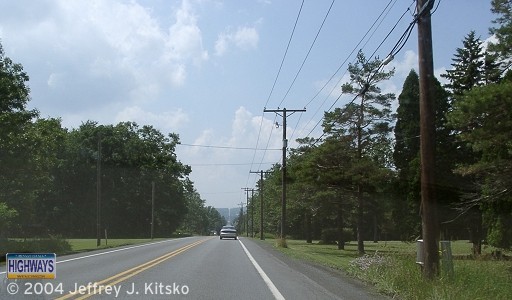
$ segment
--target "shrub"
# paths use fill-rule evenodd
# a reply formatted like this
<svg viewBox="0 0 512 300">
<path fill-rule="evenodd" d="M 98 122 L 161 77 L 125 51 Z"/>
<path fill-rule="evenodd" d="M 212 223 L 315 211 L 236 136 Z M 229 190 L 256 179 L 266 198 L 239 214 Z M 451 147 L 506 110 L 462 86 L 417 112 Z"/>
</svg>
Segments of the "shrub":
<svg viewBox="0 0 512 300">
<path fill-rule="evenodd" d="M 58 236 L 50 236 L 47 238 L 41 238 L 22 240 L 6 240 L 0 244 L 0 259 L 5 261 L 5 253 L 53 253 L 62 254 L 71 252 L 72 249 L 70 244 L 64 239 Z"/>
<path fill-rule="evenodd" d="M 337 228 L 326 228 L 322 230 L 321 234 L 321 238 L 319 242 L 319 244 L 329 245 L 333 245 L 337 244 L 338 240 L 338 232 L 339 232 Z M 345 228 L 344 227 L 342 234 L 342 235 L 344 242 L 348 242 L 351 240 L 352 234 L 352 230 Z"/>
</svg>

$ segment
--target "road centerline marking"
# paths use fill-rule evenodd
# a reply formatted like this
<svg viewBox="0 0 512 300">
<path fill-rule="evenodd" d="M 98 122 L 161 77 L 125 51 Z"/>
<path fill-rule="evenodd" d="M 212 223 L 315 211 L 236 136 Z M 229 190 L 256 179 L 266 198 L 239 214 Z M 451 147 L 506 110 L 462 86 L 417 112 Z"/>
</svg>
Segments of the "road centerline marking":
<svg viewBox="0 0 512 300">
<path fill-rule="evenodd" d="M 284 297 L 277 288 L 254 258 L 250 253 L 241 240 L 239 238 L 239 241 L 244 251 L 251 262 L 270 290 L 276 300 L 282 300 L 286 299 Z"/>
<path fill-rule="evenodd" d="M 156 242 L 146 243 L 138 245 L 124 247 L 117 249 L 105 251 L 93 254 L 86 255 L 68 259 L 63 260 L 59 260 L 59 258 L 57 258 L 57 260 L 56 264 L 64 263 L 78 260 L 90 258 L 103 255 L 106 255 L 118 252 L 130 250 L 143 247 L 150 246 L 163 243 L 175 242 L 179 240 L 180 239 L 167 239 L 169 240 L 165 240 Z M 0 272 L 0 275 L 6 274 L 5 270 L 4 272 Z M 189 237 L 185 238 L 181 238 L 184 239 L 188 239 Z"/>
<path fill-rule="evenodd" d="M 130 278 L 161 263 L 190 249 L 201 244 L 206 241 L 212 238 L 207 238 L 186 245 L 166 254 L 144 263 L 114 275 L 103 280 L 92 283 L 98 286 L 98 289 L 92 293 L 83 295 L 70 292 L 71 293 L 61 297 L 55 299 L 57 300 L 63 300 L 77 297 L 73 299 L 86 299 L 94 295 L 102 293 L 106 286 L 113 286 Z"/>
</svg>

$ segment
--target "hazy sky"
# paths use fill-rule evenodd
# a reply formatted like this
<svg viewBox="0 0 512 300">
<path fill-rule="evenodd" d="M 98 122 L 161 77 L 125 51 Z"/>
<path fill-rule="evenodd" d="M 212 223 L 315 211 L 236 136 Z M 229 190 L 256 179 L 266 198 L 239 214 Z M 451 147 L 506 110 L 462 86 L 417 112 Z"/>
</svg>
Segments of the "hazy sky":
<svg viewBox="0 0 512 300">
<path fill-rule="evenodd" d="M 274 125 L 282 119 L 271 113 L 263 113 L 264 108 L 307 109 L 306 113 L 292 115 L 288 119 L 287 133 L 292 148 L 297 137 L 320 137 L 321 126 L 314 127 L 340 95 L 342 82 L 346 82 L 348 62 L 353 62 L 358 49 L 362 48 L 368 58 L 377 48 L 376 55 L 384 59 L 413 19 L 414 0 L 335 0 L 320 32 L 320 28 L 333 0 L 305 0 L 285 58 L 285 52 L 302 3 L 298 0 L 186 0 L 178 1 L 156 0 L 0 0 L 0 40 L 8 57 L 23 65 L 30 77 L 31 99 L 30 108 L 37 108 L 43 117 L 59 117 L 66 128 L 75 128 L 89 119 L 105 124 L 116 124 L 122 121 L 134 121 L 141 125 L 152 125 L 164 133 L 176 132 L 183 144 L 177 148 L 178 159 L 192 167 L 191 178 L 206 204 L 218 207 L 234 207 L 245 199 L 244 187 L 254 187 L 258 177 L 248 171 L 265 170 L 281 160 L 280 150 L 250 150 L 256 148 L 282 148 L 282 128 Z M 432 17 L 435 69 L 438 74 L 449 68 L 455 49 L 462 46 L 462 39 L 473 29 L 483 41 L 489 37 L 488 30 L 494 17 L 490 11 L 490 0 L 442 0 Z M 405 77 L 412 68 L 417 69 L 417 32 L 415 28 L 404 48 L 386 68 L 396 67 L 396 74 L 392 80 L 381 84 L 383 91 L 399 94 Z M 350 100 L 342 95 L 334 107 L 341 107 Z M 397 22 L 396 28 L 382 44 L 378 47 Z M 362 42 L 358 44 L 377 19 L 375 25 Z"/>
</svg>

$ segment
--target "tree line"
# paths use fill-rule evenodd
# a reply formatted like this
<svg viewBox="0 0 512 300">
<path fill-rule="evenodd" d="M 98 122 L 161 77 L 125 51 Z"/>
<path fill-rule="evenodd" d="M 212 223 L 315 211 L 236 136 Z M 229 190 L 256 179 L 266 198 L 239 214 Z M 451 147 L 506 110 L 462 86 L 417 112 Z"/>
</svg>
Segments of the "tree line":
<svg viewBox="0 0 512 300">
<path fill-rule="evenodd" d="M 93 121 L 82 123 L 78 128 L 70 130 L 63 128 L 59 118 L 41 118 L 37 110 L 27 110 L 30 91 L 28 86 L 29 78 L 22 66 L 8 58 L 0 46 L 0 237 L 44 237 L 50 235 L 60 235 L 67 238 L 78 237 L 96 237 L 98 202 L 102 237 L 105 230 L 110 237 L 149 237 L 153 218 L 155 236 L 169 236 L 177 231 L 189 233 L 207 234 L 211 229 L 219 228 L 226 222 L 214 208 L 205 206 L 205 201 L 201 199 L 189 177 L 192 168 L 179 162 L 175 150 L 180 138 L 174 133 L 165 135 L 150 125 L 140 126 L 133 122 L 124 122 L 114 125 L 101 125 Z"/>
<path fill-rule="evenodd" d="M 364 240 L 393 239 L 413 241 L 421 237 L 420 198 L 420 145 L 419 76 L 411 69 L 398 96 L 398 107 L 395 113 L 390 109 L 396 95 L 382 93 L 378 84 L 393 77 L 393 71 L 383 71 L 381 59 L 367 60 L 360 51 L 356 62 L 349 65 L 350 82 L 342 86 L 342 92 L 353 97 L 348 104 L 325 113 L 322 126 L 324 134 L 321 139 L 306 138 L 298 139 L 299 146 L 288 153 L 287 232 L 291 237 L 304 239 L 310 242 L 314 239 L 336 243 L 341 250 L 347 241 L 357 241 L 359 253 L 364 253 Z M 441 239 L 467 239 L 472 242 L 475 255 L 481 254 L 482 242 L 501 248 L 510 248 L 512 239 L 512 197 L 510 188 L 512 175 L 512 74 L 510 70 L 512 49 L 512 4 L 505 0 L 492 0 L 492 10 L 497 16 L 490 31 L 497 40 L 485 47 L 484 42 L 471 31 L 463 38 L 462 47 L 456 49 L 451 69 L 441 76 L 448 82 L 444 86 L 436 78 L 432 79 L 435 108 L 436 157 L 434 166 L 436 179 L 435 190 Z M 261 193 L 265 212 L 263 218 L 265 232 L 279 234 L 282 183 L 280 164 L 269 169 L 263 181 L 258 182 L 258 191 L 250 201 L 248 217 L 254 208 L 255 224 L 259 224 Z"/>
</svg>

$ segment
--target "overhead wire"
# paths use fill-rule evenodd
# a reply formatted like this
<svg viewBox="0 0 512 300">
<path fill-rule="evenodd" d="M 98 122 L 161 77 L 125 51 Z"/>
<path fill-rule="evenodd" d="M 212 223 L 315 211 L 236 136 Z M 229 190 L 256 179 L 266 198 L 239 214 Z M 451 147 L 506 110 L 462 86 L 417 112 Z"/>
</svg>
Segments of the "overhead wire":
<svg viewBox="0 0 512 300">
<path fill-rule="evenodd" d="M 219 166 L 242 166 L 251 165 L 251 163 L 207 163 L 203 164 L 199 163 L 197 164 L 189 164 L 189 166 L 194 167 L 202 167 Z M 266 165 L 275 163 L 273 162 L 263 162 L 260 164 L 266 164 Z"/>
<path fill-rule="evenodd" d="M 357 49 L 361 43 L 365 40 L 369 33 L 374 29 L 373 33 L 370 36 L 364 45 L 366 45 L 383 21 L 397 1 L 398 0 L 390 0 L 382 11 L 362 38 L 358 43 L 353 49 L 349 55 L 343 62 L 336 71 L 324 85 L 306 105 L 305 107 L 309 106 L 312 102 L 337 74 Z M 292 82 L 285 95 L 278 106 L 281 106 L 294 84 L 304 65 L 320 33 L 331 10 L 334 3 L 334 0 L 331 3 L 331 4 L 313 41 L 301 65 Z M 292 139 L 298 126 L 302 117 L 302 113 L 292 133 L 290 139 Z M 319 110 L 325 103 L 329 96 L 327 96 L 323 103 L 315 113 L 315 116 Z M 333 104 L 329 110 L 335 105 L 341 96 L 340 95 Z M 322 120 L 321 120 L 315 126 L 312 131 L 317 127 Z M 272 89 L 272 92 L 275 87 L 276 80 Z M 329 95 L 333 93 L 334 87 L 329 94 Z M 377 28 L 375 25 L 378 23 Z M 280 69 L 281 71 L 282 63 Z"/>
<path fill-rule="evenodd" d="M 379 21 L 381 20 L 379 24 L 374 30 L 364 45 L 366 45 L 375 32 L 396 2 L 398 0 L 390 0 L 386 6 L 365 34 L 342 63 L 336 71 L 322 87 L 308 102 L 305 107 L 308 107 L 318 96 L 339 72 L 341 69 L 347 62 L 361 44 Z M 417 20 L 419 13 L 415 15 L 414 20 L 409 25 L 393 48 L 389 53 L 387 60 L 389 57 L 394 58 L 392 57 L 401 51 L 407 42 L 411 34 L 413 28 Z M 410 6 L 402 15 L 375 50 L 370 57 L 370 59 L 374 56 L 395 29 L 399 23 L 410 9 Z M 305 58 L 290 87 L 286 93 L 279 106 L 282 104 L 288 94 L 303 66 L 314 44 L 314 41 Z M 341 93 L 327 111 L 331 111 L 340 99 L 342 95 Z M 307 136 L 308 138 L 316 128 L 323 120 L 323 117 L 312 129 Z M 354 98 L 346 105 L 348 106 L 356 100 L 359 96 L 359 94 L 354 96 Z M 313 145 L 320 141 L 325 134 L 324 132 L 320 137 L 316 139 Z M 322 104 L 315 114 L 315 116 L 318 111 L 325 103 L 329 96 L 328 95 Z M 371 77 L 375 76 L 383 65 L 381 64 L 379 68 Z M 299 121 L 292 134 L 293 135 L 300 121 Z M 272 90 L 274 89 L 276 81 L 275 80 Z M 381 19 L 381 18 L 385 12 L 387 14 Z M 388 9 L 392 2 L 394 4 Z M 333 89 L 329 95 L 331 95 L 334 88 Z M 325 19 L 325 17 L 322 25 L 323 26 Z"/>
<path fill-rule="evenodd" d="M 274 80 L 273 84 L 266 101 L 264 107 L 267 107 L 274 90 L 284 64 L 285 59 L 286 59 L 289 48 L 294 35 L 304 4 L 304 0 L 302 0 L 292 31 L 282 59 L 275 79 Z M 261 116 L 260 126 L 257 139 L 256 146 L 255 148 L 257 148 L 259 144 L 264 117 L 264 112 L 262 112 L 262 118 Z M 256 156 L 256 151 L 253 156 L 253 164 Z M 250 172 L 247 179 L 247 184 L 249 181 Z"/>
<path fill-rule="evenodd" d="M 329 15 L 336 0 L 332 0 L 331 4 L 327 10 L 319 28 L 302 62 L 291 83 L 282 99 L 277 107 L 281 107 L 281 106 L 285 100 L 295 83 L 305 64 L 320 34 Z M 301 120 L 303 114 L 300 114 L 296 125 L 290 137 L 290 140 L 293 140 L 293 137 L 297 127 Z"/>
<path fill-rule="evenodd" d="M 271 131 L 269 135 L 269 140 L 268 138 L 266 146 L 268 149 L 271 140 L 274 129 L 274 126 L 272 126 L 271 129 Z M 261 158 L 261 162 L 260 162 L 257 169 L 260 169 L 262 164 L 263 164 L 262 161 L 265 159 L 266 151 L 264 151 Z M 255 150 L 251 164 L 251 170 L 254 164 L 256 155 L 256 151 Z M 247 178 L 246 185 L 246 186 L 250 186 L 248 184 L 249 182 L 251 173 L 249 173 Z M 263 115 L 260 124 L 260 131 L 261 133 L 261 129 L 263 122 Z M 276 124 L 277 115 L 275 115 L 274 119 L 273 124 Z M 258 136 L 258 140 L 260 135 L 260 134 Z"/>
<path fill-rule="evenodd" d="M 397 42 L 393 48 L 389 53 L 388 57 L 386 59 L 372 75 L 368 78 L 368 82 L 379 72 L 381 68 L 391 60 L 396 54 L 400 52 L 405 45 L 409 38 L 413 28 L 416 23 L 418 18 L 418 14 L 417 14 Z M 399 20 L 391 30 L 385 37 L 383 43 L 382 41 L 374 52 L 373 51 L 372 58 L 383 44 L 384 41 L 388 38 L 391 33 L 395 29 L 397 25 L 400 21 L 410 9 L 410 5 L 405 13 L 403 13 Z M 322 117 L 320 120 L 310 132 L 307 137 L 309 137 L 314 130 L 323 120 Z M 356 100 L 359 95 L 358 93 L 345 107 L 345 109 L 352 103 Z M 330 111 L 338 101 L 340 99 L 341 95 L 340 95 L 331 106 L 328 111 Z M 313 144 L 313 145 L 320 141 L 325 134 L 325 131 Z"/>
<path fill-rule="evenodd" d="M 318 96 L 329 84 L 335 77 L 356 51 L 366 38 L 366 41 L 361 48 L 364 48 L 380 26 L 385 18 L 389 13 L 395 4 L 397 0 L 390 0 L 363 36 L 345 59 L 334 73 L 319 90 L 309 101 L 304 107 L 308 107 Z M 324 100 L 304 127 L 301 132 L 308 127 L 311 122 L 325 104 L 334 91 L 340 83 L 344 77 L 347 72 L 347 69 L 344 73 L 326 96 Z M 322 117 L 316 124 L 307 136 L 309 137 L 310 135 L 322 121 L 323 119 Z M 341 95 L 340 95 L 332 106 L 337 103 Z M 292 137 L 294 134 L 296 129 L 293 130 Z"/>
<path fill-rule="evenodd" d="M 272 139 L 272 135 L 274 131 L 274 126 L 272 126 L 271 129 L 271 131 L 269 135 L 269 140 L 268 138 L 266 146 L 268 149 L 271 139 Z M 265 158 L 266 153 L 265 151 L 262 155 L 260 163 L 258 165 L 257 170 L 261 170 L 262 164 L 263 166 L 263 161 Z M 276 122 L 277 118 L 277 113 L 274 118 L 273 124 L 279 124 Z M 249 174 L 246 186 L 249 182 L 250 178 L 250 172 Z M 251 169 L 253 165 L 251 163 Z M 254 183 L 251 185 L 255 185 L 255 183 Z M 283 150 L 281 149 L 280 149 L 278 150 Z"/>
<path fill-rule="evenodd" d="M 270 91 L 269 95 L 265 104 L 265 107 L 267 107 L 269 101 L 273 93 L 276 84 L 283 66 L 285 60 L 292 40 L 301 14 L 304 3 L 304 0 L 302 0 L 302 2 L 298 13 L 295 22 L 292 32 L 288 41 L 288 43 L 279 68 L 275 79 L 272 87 Z"/>
<path fill-rule="evenodd" d="M 179 143 L 178 146 L 187 146 L 192 147 L 209 148 L 222 149 L 241 150 L 246 150 L 259 151 L 263 151 L 282 150 L 280 149 L 267 149 L 263 148 L 243 147 L 239 147 L 225 146 L 205 145 L 195 144 Z"/>
<path fill-rule="evenodd" d="M 363 49 L 368 42 L 375 33 L 382 23 L 382 22 L 396 2 L 398 0 L 390 0 L 375 20 L 370 27 L 345 59 L 339 66 L 337 69 L 325 83 L 317 92 L 307 103 L 304 107 L 308 107 L 320 94 L 329 84 L 336 76 L 339 72 L 352 56 L 367 37 L 369 37 L 363 45 Z M 308 127 L 320 110 L 325 104 L 334 91 L 341 81 L 347 72 L 347 69 L 344 73 L 326 96 L 321 104 L 314 113 L 310 119 L 305 125 L 301 131 Z M 311 132 L 315 130 L 318 125 L 322 122 L 322 118 L 313 128 Z M 295 133 L 296 127 L 292 133 L 292 137 Z M 393 6 L 390 7 L 391 3 L 393 3 Z M 369 33 L 373 30 L 372 34 Z"/>
<path fill-rule="evenodd" d="M 310 46 L 308 51 L 301 64 L 294 78 L 285 94 L 283 98 L 277 107 L 281 107 L 282 104 L 286 98 L 293 86 L 308 58 L 310 53 L 314 46 L 323 27 L 327 18 L 329 15 L 334 4 L 335 0 L 332 0 L 332 1 L 327 11 L 319 28 L 313 41 Z"/>
<path fill-rule="evenodd" d="M 326 83 L 308 103 L 305 107 L 309 106 L 309 105 L 329 83 L 336 75 L 346 63 L 349 59 L 372 30 L 375 27 L 373 32 L 365 44 L 366 45 L 381 24 L 384 19 L 395 4 L 397 0 L 390 0 L 369 29 L 358 43 L 353 49 L 347 58 L 343 62 L 336 71 Z M 293 80 L 285 95 L 278 106 L 281 106 L 289 92 L 293 86 L 308 57 L 329 14 L 331 10 L 334 3 L 334 0 L 333 0 L 329 8 L 317 33 L 313 42 L 310 47 L 308 52 Z M 291 135 L 290 139 L 292 139 L 298 126 L 302 117 L 302 113 L 301 116 L 297 122 L 295 127 Z M 330 111 L 340 98 L 341 94 L 331 106 L 328 111 Z M 308 135 L 308 137 L 315 128 L 319 125 L 323 118 L 315 126 L 312 130 Z M 320 107 L 321 108 L 326 101 L 328 97 L 328 95 Z M 334 90 L 335 86 L 329 94 L 330 95 Z M 381 20 L 377 27 L 375 25 L 380 21 Z M 352 102 L 355 101 L 357 97 L 352 100 Z M 318 111 L 315 113 L 315 116 Z"/>
<path fill-rule="evenodd" d="M 358 48 L 368 35 L 375 26 L 387 9 L 393 0 L 390 0 L 386 6 L 363 36 L 338 68 L 329 79 L 320 89 L 309 101 L 304 107 L 308 107 L 311 103 L 325 88 L 339 72 Z"/>
<path fill-rule="evenodd" d="M 315 36 L 310 46 L 308 51 L 295 75 L 295 76 L 278 106 L 279 107 L 281 106 L 288 95 L 304 66 L 321 32 L 326 20 L 330 13 L 334 4 L 335 0 L 332 1 L 330 5 Z M 280 73 L 284 60 L 283 60 L 279 69 L 279 73 Z M 270 143 L 271 135 L 267 143 L 267 148 Z M 297 24 L 298 16 L 295 23 L 294 30 L 295 30 Z M 272 92 L 275 86 L 277 79 L 272 87 Z M 298 123 L 302 117 L 302 113 L 299 119 Z M 295 132 L 294 128 L 291 138 Z M 288 43 L 289 47 L 291 40 L 291 38 Z M 268 98 L 265 107 L 268 103 Z M 262 160 L 265 159 L 263 155 Z M 288 50 L 288 46 L 286 52 L 286 54 Z M 304 1 L 301 3 L 304 4 Z M 302 11 L 302 4 L 301 9 Z M 270 94 L 269 97 L 270 99 Z"/>
<path fill-rule="evenodd" d="M 397 21 L 392 28 L 381 42 L 374 51 L 368 59 L 369 60 L 371 60 L 375 55 L 380 48 L 389 37 L 396 28 L 406 14 L 410 11 L 410 7 L 407 8 L 407 9 L 400 17 Z M 395 2 L 396 4 L 396 1 Z"/>
</svg>

